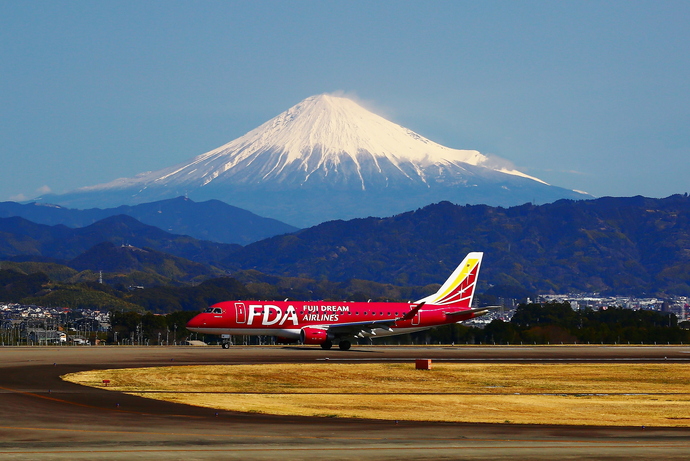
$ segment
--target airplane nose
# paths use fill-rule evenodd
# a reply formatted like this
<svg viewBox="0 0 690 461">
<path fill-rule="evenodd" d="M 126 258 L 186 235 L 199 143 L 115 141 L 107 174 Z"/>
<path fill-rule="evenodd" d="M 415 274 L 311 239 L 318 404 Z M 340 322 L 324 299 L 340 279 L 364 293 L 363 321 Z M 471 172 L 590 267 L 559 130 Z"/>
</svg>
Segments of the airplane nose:
<svg viewBox="0 0 690 461">
<path fill-rule="evenodd" d="M 197 315 L 188 321 L 186 325 L 187 329 L 199 328 L 199 327 L 203 326 L 204 323 L 202 315 Z"/>
</svg>

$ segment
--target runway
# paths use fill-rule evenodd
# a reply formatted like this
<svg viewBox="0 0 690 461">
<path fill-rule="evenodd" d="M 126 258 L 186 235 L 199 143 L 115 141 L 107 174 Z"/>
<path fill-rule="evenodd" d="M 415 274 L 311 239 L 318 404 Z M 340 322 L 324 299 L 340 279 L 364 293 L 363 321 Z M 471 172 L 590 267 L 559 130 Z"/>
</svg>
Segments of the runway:
<svg viewBox="0 0 690 461">
<path fill-rule="evenodd" d="M 534 426 L 408 422 L 288 417 L 232 413 L 139 398 L 105 390 L 86 388 L 62 381 L 59 376 L 67 373 L 92 369 L 173 365 L 296 362 L 348 362 L 407 361 L 416 358 L 429 358 L 434 361 L 471 362 L 665 362 L 690 364 L 690 346 L 558 346 L 356 347 L 346 352 L 309 347 L 235 347 L 228 350 L 212 347 L 106 347 L 0 347 L 0 459 L 115 460 L 148 459 L 158 460 L 253 459 L 465 459 L 469 460 L 522 459 L 638 459 L 675 460 L 687 459 L 690 451 L 690 428 Z"/>
</svg>

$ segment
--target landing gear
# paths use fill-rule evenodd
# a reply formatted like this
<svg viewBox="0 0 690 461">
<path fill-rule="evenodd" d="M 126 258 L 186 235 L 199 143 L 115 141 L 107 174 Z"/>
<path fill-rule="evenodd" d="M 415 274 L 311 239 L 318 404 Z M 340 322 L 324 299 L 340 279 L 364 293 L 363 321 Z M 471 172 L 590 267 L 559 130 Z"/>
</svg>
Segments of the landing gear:
<svg viewBox="0 0 690 461">
<path fill-rule="evenodd" d="M 331 349 L 333 344 L 332 343 L 330 340 L 326 340 L 326 341 L 320 344 L 321 348 L 325 350 L 329 350 Z"/>
<path fill-rule="evenodd" d="M 339 349 L 345 351 L 349 350 L 351 346 L 351 342 L 346 340 L 342 341 L 340 341 L 338 345 Z"/>
<path fill-rule="evenodd" d="M 223 349 L 229 349 L 230 345 L 230 343 L 228 342 L 223 342 L 221 345 Z"/>
</svg>

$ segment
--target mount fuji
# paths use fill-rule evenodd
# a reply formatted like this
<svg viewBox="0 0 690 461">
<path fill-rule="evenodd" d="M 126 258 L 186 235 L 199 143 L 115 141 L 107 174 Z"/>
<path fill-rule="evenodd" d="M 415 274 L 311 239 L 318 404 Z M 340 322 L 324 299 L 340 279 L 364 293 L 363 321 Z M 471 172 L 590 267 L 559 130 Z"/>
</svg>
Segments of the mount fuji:
<svg viewBox="0 0 690 461">
<path fill-rule="evenodd" d="M 307 227 L 327 220 L 374 216 L 390 216 L 444 200 L 462 204 L 485 204 L 497 206 L 512 206 L 536 200 L 543 203 L 563 198 L 577 199 L 590 198 L 587 194 L 557 187 L 507 166 L 507 162 L 486 156 L 475 150 L 461 150 L 445 147 L 369 111 L 349 98 L 323 94 L 308 98 L 244 135 L 218 148 L 171 167 L 76 190 L 60 195 L 42 196 L 41 201 L 79 208 L 136 204 L 186 195 L 195 200 L 218 199 L 230 204 L 301 227 Z"/>
</svg>

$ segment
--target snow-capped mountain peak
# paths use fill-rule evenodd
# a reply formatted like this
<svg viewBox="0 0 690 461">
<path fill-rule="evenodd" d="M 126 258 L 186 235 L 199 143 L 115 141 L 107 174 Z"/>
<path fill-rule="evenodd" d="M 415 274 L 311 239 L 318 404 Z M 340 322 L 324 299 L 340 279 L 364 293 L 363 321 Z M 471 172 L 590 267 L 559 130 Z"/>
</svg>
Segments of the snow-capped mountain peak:
<svg viewBox="0 0 690 461">
<path fill-rule="evenodd" d="M 355 157 L 358 152 L 365 151 L 376 157 L 384 157 L 400 161 L 429 162 L 442 161 L 450 158 L 472 164 L 479 164 L 486 158 L 477 151 L 448 149 L 365 109 L 349 98 L 323 94 L 308 98 L 227 146 L 236 145 L 248 142 L 264 148 L 283 146 L 286 152 L 288 162 L 303 160 L 305 152 L 311 152 L 319 148 L 323 149 L 322 156 L 333 158 L 343 154 Z"/>
<path fill-rule="evenodd" d="M 184 195 L 196 200 L 218 199 L 261 215 L 278 219 L 303 228 L 330 219 L 391 215 L 444 200 L 460 203 L 483 203 L 493 205 L 514 205 L 536 200 L 544 202 L 562 198 L 582 198 L 581 194 L 549 185 L 543 181 L 520 172 L 493 157 L 488 157 L 475 150 L 461 150 L 443 146 L 367 110 L 351 99 L 331 94 L 323 94 L 308 98 L 244 135 L 222 146 L 177 165 L 100 185 L 85 187 L 63 195 L 44 199 L 73 207 L 112 206 L 141 203 Z"/>
<path fill-rule="evenodd" d="M 122 179 L 83 190 L 130 186 L 137 184 L 143 186 L 170 183 L 193 185 L 203 187 L 214 182 L 230 181 L 247 184 L 290 181 L 296 184 L 305 185 L 316 180 L 323 181 L 327 177 L 335 182 L 342 181 L 344 176 L 349 184 L 358 183 L 362 190 L 374 184 L 387 184 L 399 177 L 415 182 L 427 183 L 428 167 L 434 165 L 439 168 L 457 165 L 486 166 L 489 158 L 475 150 L 462 150 L 445 147 L 367 110 L 349 98 L 327 94 L 322 94 L 308 98 L 244 135 L 216 149 L 196 157 L 190 161 L 158 171 L 145 173 L 130 179 Z M 513 169 L 499 169 L 495 171 L 544 182 Z"/>
</svg>

